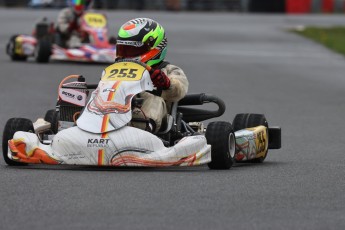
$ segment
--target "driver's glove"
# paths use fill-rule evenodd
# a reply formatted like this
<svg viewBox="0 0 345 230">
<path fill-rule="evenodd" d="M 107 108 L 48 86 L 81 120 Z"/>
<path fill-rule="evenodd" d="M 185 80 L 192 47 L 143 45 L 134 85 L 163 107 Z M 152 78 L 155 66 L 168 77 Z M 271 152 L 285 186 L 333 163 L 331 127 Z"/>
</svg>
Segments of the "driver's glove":
<svg viewBox="0 0 345 230">
<path fill-rule="evenodd" d="M 157 89 L 160 89 L 165 90 L 170 88 L 170 80 L 164 72 L 159 69 L 158 69 L 151 71 L 151 79 L 155 87 L 157 87 Z"/>
</svg>

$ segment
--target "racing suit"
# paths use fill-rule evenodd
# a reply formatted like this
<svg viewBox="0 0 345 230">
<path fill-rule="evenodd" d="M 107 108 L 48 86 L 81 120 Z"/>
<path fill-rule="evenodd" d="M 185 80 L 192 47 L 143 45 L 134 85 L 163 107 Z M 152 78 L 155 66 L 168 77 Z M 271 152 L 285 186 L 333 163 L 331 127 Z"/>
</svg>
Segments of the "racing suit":
<svg viewBox="0 0 345 230">
<path fill-rule="evenodd" d="M 74 12 L 73 8 L 68 7 L 61 10 L 58 15 L 57 22 L 57 32 L 58 30 L 57 44 L 62 46 L 65 47 L 73 47 L 80 46 L 81 41 L 80 37 L 79 28 L 80 27 L 79 22 L 79 16 Z"/>
<path fill-rule="evenodd" d="M 161 126 L 163 118 L 165 117 L 170 109 L 173 102 L 177 102 L 185 96 L 188 90 L 189 83 L 185 74 L 182 69 L 177 66 L 163 62 L 163 65 L 158 66 L 167 76 L 170 80 L 170 86 L 168 90 L 163 90 L 155 95 L 150 92 L 146 92 L 140 93 L 140 97 L 144 99 L 141 109 L 141 111 L 137 110 L 133 111 L 133 118 L 142 118 L 151 119 L 154 121 L 151 130 L 144 127 L 142 123 L 132 122 L 132 125 L 138 128 L 146 129 L 152 132 L 157 133 Z M 161 69 L 160 66 L 164 66 Z"/>
</svg>

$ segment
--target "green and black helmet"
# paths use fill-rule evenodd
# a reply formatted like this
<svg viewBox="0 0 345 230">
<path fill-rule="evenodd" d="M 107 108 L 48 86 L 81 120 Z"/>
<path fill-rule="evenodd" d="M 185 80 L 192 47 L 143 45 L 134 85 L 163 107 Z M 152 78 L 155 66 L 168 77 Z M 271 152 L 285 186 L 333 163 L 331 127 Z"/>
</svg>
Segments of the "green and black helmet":
<svg viewBox="0 0 345 230">
<path fill-rule="evenodd" d="M 128 58 L 143 62 L 150 66 L 155 65 L 163 61 L 166 55 L 167 49 L 167 40 L 164 28 L 160 24 L 153 20 L 148 18 L 137 18 L 129 21 L 122 25 L 119 31 L 117 40 L 116 49 L 116 53 L 118 58 Z"/>
</svg>

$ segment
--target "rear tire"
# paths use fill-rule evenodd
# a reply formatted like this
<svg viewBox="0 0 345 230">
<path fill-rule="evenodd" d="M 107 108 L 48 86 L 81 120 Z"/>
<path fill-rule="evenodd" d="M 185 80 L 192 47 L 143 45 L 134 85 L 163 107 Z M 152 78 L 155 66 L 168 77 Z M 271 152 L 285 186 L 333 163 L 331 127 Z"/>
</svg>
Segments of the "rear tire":
<svg viewBox="0 0 345 230">
<path fill-rule="evenodd" d="M 50 110 L 48 110 L 45 115 L 44 120 L 51 123 L 51 129 L 54 134 L 56 134 L 58 131 L 58 117 L 59 119 L 58 112 L 54 109 Z"/>
<path fill-rule="evenodd" d="M 46 39 L 41 39 L 43 40 L 39 40 L 36 49 L 36 55 L 35 53 L 36 61 L 39 63 L 48 63 L 51 55 L 52 50 L 52 46 L 50 41 Z"/>
<path fill-rule="evenodd" d="M 236 147 L 236 141 L 234 132 L 232 126 L 229 122 L 211 122 L 207 127 L 205 136 L 207 140 L 207 143 L 211 145 L 211 162 L 207 164 L 210 169 L 230 169 L 234 162 L 234 159 Z"/>
<path fill-rule="evenodd" d="M 7 121 L 7 122 L 4 129 L 2 143 L 3 156 L 6 163 L 11 166 L 24 166 L 28 164 L 24 163 L 18 162 L 11 160 L 8 156 L 8 141 L 12 139 L 15 132 L 20 131 L 31 132 L 29 131 L 34 132 L 34 129 L 32 121 L 28 119 L 22 118 L 12 118 Z"/>
<path fill-rule="evenodd" d="M 267 135 L 268 133 L 268 123 L 264 115 L 262 114 L 253 114 L 247 113 L 249 114 L 237 114 L 234 119 L 233 121 L 234 131 L 242 130 L 243 129 L 250 128 L 262 125 L 263 126 L 267 127 Z M 267 156 L 267 154 L 268 150 L 267 150 L 264 157 L 257 158 L 246 162 L 258 163 L 262 163 L 265 159 Z"/>
<path fill-rule="evenodd" d="M 23 55 L 19 55 L 15 53 L 15 41 L 18 36 L 19 35 L 13 35 L 10 39 L 9 43 L 7 44 L 6 51 L 9 56 L 10 56 L 12 61 L 26 61 L 28 57 L 24 55 L 23 57 Z"/>
</svg>

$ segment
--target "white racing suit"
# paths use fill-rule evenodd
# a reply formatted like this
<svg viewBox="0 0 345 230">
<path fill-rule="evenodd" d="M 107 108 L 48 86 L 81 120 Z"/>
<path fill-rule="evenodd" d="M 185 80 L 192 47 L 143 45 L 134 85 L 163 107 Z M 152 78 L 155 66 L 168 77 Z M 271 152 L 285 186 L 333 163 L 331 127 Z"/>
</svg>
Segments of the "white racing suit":
<svg viewBox="0 0 345 230">
<path fill-rule="evenodd" d="M 79 23 L 78 16 L 75 14 L 73 9 L 68 7 L 61 10 L 58 15 L 57 22 L 57 27 L 56 25 L 57 30 L 60 34 L 59 40 L 60 39 L 62 40 L 57 43 L 61 43 L 59 45 L 65 46 L 68 47 L 77 47 L 81 45 L 81 40 L 79 35 L 77 31 L 74 30 L 72 31 L 69 30 L 70 24 L 74 21 L 77 23 Z"/>
<path fill-rule="evenodd" d="M 140 93 L 140 97 L 144 99 L 141 109 L 141 111 L 133 111 L 133 118 L 142 118 L 151 119 L 155 122 L 155 127 L 153 127 L 153 132 L 158 132 L 160 128 L 162 123 L 162 119 L 166 116 L 171 106 L 172 102 L 176 102 L 185 97 L 188 90 L 189 83 L 185 74 L 182 69 L 177 66 L 169 64 L 161 69 L 167 76 L 170 80 L 170 88 L 166 90 L 162 90 L 161 96 L 157 96 L 151 93 L 147 92 Z M 133 121 L 133 126 L 140 128 L 145 129 L 144 125 L 134 122 Z"/>
</svg>

